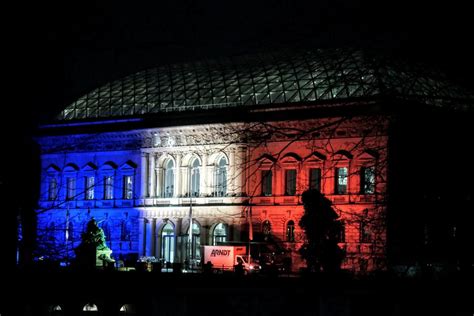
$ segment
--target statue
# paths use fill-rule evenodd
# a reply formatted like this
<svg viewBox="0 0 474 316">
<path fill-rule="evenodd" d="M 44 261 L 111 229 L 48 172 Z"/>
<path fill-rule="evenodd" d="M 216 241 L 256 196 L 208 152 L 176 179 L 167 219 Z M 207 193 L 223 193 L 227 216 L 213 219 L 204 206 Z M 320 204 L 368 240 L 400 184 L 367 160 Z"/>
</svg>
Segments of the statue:
<svg viewBox="0 0 474 316">
<path fill-rule="evenodd" d="M 104 231 L 97 225 L 96 219 L 91 219 L 87 224 L 86 232 L 82 233 L 81 237 L 82 241 L 80 245 L 75 249 L 77 260 L 80 265 L 88 266 L 89 267 L 94 265 L 97 266 L 102 266 L 106 264 L 115 262 L 115 260 L 110 257 L 112 250 L 107 247 L 105 237 Z"/>
</svg>

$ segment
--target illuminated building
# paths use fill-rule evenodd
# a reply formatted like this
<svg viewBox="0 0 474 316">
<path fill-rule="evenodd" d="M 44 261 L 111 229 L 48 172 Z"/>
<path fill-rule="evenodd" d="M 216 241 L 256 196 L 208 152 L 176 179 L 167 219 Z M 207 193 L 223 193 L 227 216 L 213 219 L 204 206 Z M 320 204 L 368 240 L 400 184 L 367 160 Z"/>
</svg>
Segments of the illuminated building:
<svg viewBox="0 0 474 316">
<path fill-rule="evenodd" d="M 252 221 L 255 246 L 270 239 L 284 249 L 291 251 L 294 271 L 304 265 L 298 254 L 304 235 L 297 224 L 303 213 L 300 194 L 308 188 L 319 189 L 333 204 L 345 226 L 340 233 L 340 245 L 348 252 L 343 267 L 357 271 L 384 269 L 386 265 L 387 239 L 387 201 L 389 128 L 392 110 L 406 106 L 429 106 L 461 109 L 467 105 L 456 101 L 464 97 L 463 91 L 450 85 L 427 70 L 406 65 L 371 53 L 354 50 L 313 50 L 256 55 L 165 66 L 146 70 L 107 84 L 85 95 L 64 109 L 55 122 L 43 126 L 38 141 L 42 150 L 42 177 L 38 216 L 38 254 L 64 260 L 71 258 L 87 221 L 93 217 L 100 223 L 115 258 L 153 256 L 171 263 L 200 258 L 200 245 L 248 241 L 248 221 Z M 192 239 L 188 234 L 192 209 Z"/>
</svg>

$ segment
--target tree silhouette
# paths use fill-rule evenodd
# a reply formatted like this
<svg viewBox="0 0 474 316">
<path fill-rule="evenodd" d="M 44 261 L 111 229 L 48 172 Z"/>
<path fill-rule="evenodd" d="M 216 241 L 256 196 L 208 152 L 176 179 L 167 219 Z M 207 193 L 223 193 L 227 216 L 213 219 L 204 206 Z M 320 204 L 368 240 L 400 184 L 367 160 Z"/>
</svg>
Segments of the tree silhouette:
<svg viewBox="0 0 474 316">
<path fill-rule="evenodd" d="M 304 206 L 304 213 L 299 223 L 300 227 L 304 230 L 306 237 L 302 246 L 299 250 L 304 260 L 306 260 L 308 269 L 315 272 L 323 271 L 326 272 L 334 272 L 339 270 L 344 256 L 343 250 L 339 248 L 338 244 L 340 231 L 341 231 L 342 225 L 338 219 L 339 217 L 333 208 L 330 200 L 326 198 L 317 190 L 308 190 L 303 193 L 302 198 Z"/>
</svg>

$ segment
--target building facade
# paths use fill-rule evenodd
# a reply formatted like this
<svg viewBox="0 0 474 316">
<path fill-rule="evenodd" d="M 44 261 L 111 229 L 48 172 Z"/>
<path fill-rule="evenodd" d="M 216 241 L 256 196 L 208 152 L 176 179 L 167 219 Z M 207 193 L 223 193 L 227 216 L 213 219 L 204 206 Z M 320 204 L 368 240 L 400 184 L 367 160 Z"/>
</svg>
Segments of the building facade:
<svg viewBox="0 0 474 316">
<path fill-rule="evenodd" d="M 67 107 L 55 122 L 43 126 L 37 140 L 41 147 L 42 177 L 38 216 L 38 255 L 70 260 L 88 221 L 93 218 L 99 222 L 115 258 L 155 257 L 167 263 L 182 262 L 201 263 L 201 246 L 223 243 L 249 243 L 255 257 L 279 248 L 291 257 L 294 271 L 305 265 L 297 252 L 304 240 L 304 234 L 298 223 L 304 211 L 300 195 L 307 189 L 317 189 L 329 199 L 341 219 L 340 245 L 346 252 L 343 268 L 361 272 L 385 269 L 387 245 L 387 179 L 390 113 L 379 109 L 387 105 L 386 96 L 398 105 L 414 98 L 423 104 L 441 101 L 450 87 L 421 76 L 415 77 L 371 55 L 356 51 L 339 50 L 327 51 L 316 50 L 300 52 L 249 56 L 224 60 L 165 66 L 144 71 L 108 84 L 86 95 Z"/>
</svg>

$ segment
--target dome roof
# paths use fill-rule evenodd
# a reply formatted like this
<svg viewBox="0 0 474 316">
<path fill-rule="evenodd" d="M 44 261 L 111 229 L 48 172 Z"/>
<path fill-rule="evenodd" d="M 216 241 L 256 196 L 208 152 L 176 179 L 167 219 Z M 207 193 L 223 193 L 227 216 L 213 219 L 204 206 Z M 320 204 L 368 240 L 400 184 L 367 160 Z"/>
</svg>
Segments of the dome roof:
<svg viewBox="0 0 474 316">
<path fill-rule="evenodd" d="M 439 74 L 418 65 L 410 65 L 390 59 L 378 54 L 358 50 L 342 49 L 321 50 L 317 49 L 294 52 L 287 51 L 269 54 L 260 54 L 190 63 L 175 64 L 148 69 L 107 84 L 81 97 L 63 110 L 58 119 L 63 120 L 74 120 L 137 116 L 155 113 L 188 111 L 270 104 L 282 104 L 308 102 L 317 103 L 327 107 L 333 101 L 353 100 L 364 97 L 389 96 L 407 99 L 415 99 L 422 102 L 436 105 L 465 106 L 474 100 L 473 94 L 450 84 Z"/>
</svg>

